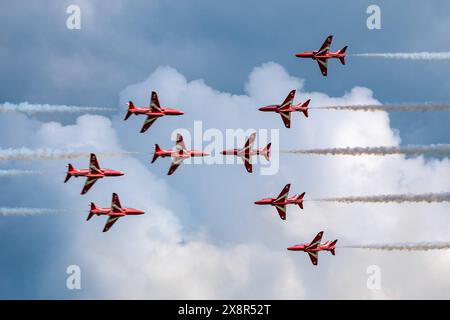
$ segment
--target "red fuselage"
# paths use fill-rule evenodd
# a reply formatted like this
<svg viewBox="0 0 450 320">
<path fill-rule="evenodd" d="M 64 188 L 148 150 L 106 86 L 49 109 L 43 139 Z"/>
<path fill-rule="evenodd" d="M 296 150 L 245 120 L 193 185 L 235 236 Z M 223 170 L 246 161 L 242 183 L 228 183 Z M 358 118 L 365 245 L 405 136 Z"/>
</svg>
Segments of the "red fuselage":
<svg viewBox="0 0 450 320">
<path fill-rule="evenodd" d="M 210 155 L 206 152 L 197 150 L 178 150 L 174 149 L 168 150 L 161 149 L 155 151 L 155 155 L 158 157 L 163 157 L 161 158 L 168 157 L 182 158 L 199 157 L 207 156 Z"/>
<path fill-rule="evenodd" d="M 310 243 L 300 244 L 295 245 L 287 248 L 287 250 L 294 251 L 314 252 L 323 251 L 331 251 L 335 249 L 336 248 L 335 245 L 330 245 L 330 242 L 328 241 L 324 243 L 319 245 L 317 248 L 309 248 L 309 249 L 306 247 L 310 246 Z"/>
<path fill-rule="evenodd" d="M 128 109 L 128 112 L 133 113 L 131 114 L 138 115 L 143 114 L 148 116 L 157 117 L 161 117 L 167 115 L 175 116 L 184 114 L 185 113 L 179 110 L 166 107 L 161 107 L 161 112 L 158 112 L 152 111 L 147 107 L 137 107 L 133 106 Z"/>
<path fill-rule="evenodd" d="M 101 216 L 99 215 L 117 216 L 136 215 L 140 215 L 145 213 L 144 211 L 133 208 L 123 208 L 122 207 L 120 211 L 115 210 L 115 211 L 111 208 L 104 208 L 96 207 L 91 209 L 89 213 L 94 215 Z"/>
<path fill-rule="evenodd" d="M 106 169 L 99 169 L 99 172 L 92 173 L 89 169 L 76 169 L 68 170 L 68 174 L 75 177 L 81 177 L 96 178 L 100 178 L 112 176 L 121 176 L 125 174 L 123 172 L 104 168 Z"/>
<path fill-rule="evenodd" d="M 299 111 L 300 112 L 305 112 L 308 110 L 308 106 L 305 106 L 301 103 L 300 103 L 296 105 L 293 105 L 289 108 L 282 108 L 284 109 L 280 110 L 280 105 L 272 105 L 266 106 L 259 108 L 259 111 L 268 112 L 274 112 L 278 113 L 282 112 L 286 113 Z"/>
<path fill-rule="evenodd" d="M 244 149 L 227 149 L 229 150 L 224 150 L 220 152 L 220 154 L 225 155 L 232 155 L 239 156 L 237 155 L 243 156 L 247 153 L 246 152 Z M 247 152 L 250 156 L 257 155 L 265 155 L 267 154 L 267 150 L 263 148 L 261 149 L 254 149 L 250 150 Z"/>
<path fill-rule="evenodd" d="M 278 201 L 277 202 L 275 198 L 264 198 L 260 200 L 255 201 L 255 204 L 259 205 L 263 205 L 282 206 L 290 204 L 299 204 L 303 203 L 303 199 L 298 195 L 294 195 L 294 196 L 283 199 Z"/>
<path fill-rule="evenodd" d="M 318 54 L 318 51 L 311 51 L 307 52 L 303 52 L 295 54 L 296 57 L 301 58 L 310 58 L 315 60 L 317 59 L 321 59 L 325 60 L 333 58 L 339 59 L 345 57 L 345 52 L 335 51 L 337 52 L 329 52 L 321 54 Z"/>
</svg>

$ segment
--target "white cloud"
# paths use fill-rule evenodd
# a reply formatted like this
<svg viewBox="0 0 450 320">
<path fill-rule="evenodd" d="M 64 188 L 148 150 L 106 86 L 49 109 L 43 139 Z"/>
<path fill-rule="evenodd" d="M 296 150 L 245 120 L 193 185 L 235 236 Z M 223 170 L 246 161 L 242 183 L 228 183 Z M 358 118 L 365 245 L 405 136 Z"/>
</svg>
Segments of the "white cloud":
<svg viewBox="0 0 450 320">
<path fill-rule="evenodd" d="M 278 115 L 262 113 L 256 110 L 259 105 L 281 102 L 291 89 L 298 89 L 298 99 L 304 100 L 311 97 L 313 106 L 344 104 L 372 104 L 377 102 L 369 89 L 356 87 L 342 97 L 334 98 L 318 92 L 304 92 L 302 80 L 289 76 L 282 67 L 272 62 L 253 69 L 245 88 L 248 95 L 234 95 L 209 88 L 203 80 L 189 81 L 171 67 L 160 67 L 144 81 L 127 87 L 120 95 L 121 106 L 130 99 L 139 104 L 148 104 L 150 90 L 157 90 L 162 104 L 180 108 L 187 112 L 183 117 L 159 119 L 146 135 L 138 134 L 143 118 L 135 117 L 123 123 L 121 114 L 111 120 L 101 116 L 81 116 L 74 125 L 66 126 L 56 123 L 45 123 L 40 126 L 33 139 L 41 147 L 61 147 L 70 143 L 76 148 L 138 150 L 147 153 L 136 158 L 101 159 L 102 165 L 126 171 L 126 176 L 97 182 L 87 197 L 74 198 L 82 184 L 78 181 L 54 191 L 56 197 L 77 199 L 74 208 L 82 211 L 91 199 L 101 206 L 109 205 L 111 192 L 118 192 L 123 205 L 144 209 L 146 215 L 122 218 L 106 235 L 101 232 L 105 219 L 96 217 L 87 223 L 80 221 L 86 217 L 73 216 L 73 240 L 65 257 L 80 264 L 88 282 L 85 296 L 104 298 L 404 298 L 433 297 L 448 298 L 450 283 L 436 279 L 446 278 L 446 269 L 435 264 L 450 259 L 448 252 L 415 254 L 409 253 L 378 253 L 338 248 L 334 257 L 327 253 L 320 254 L 318 267 L 314 269 L 305 253 L 288 252 L 285 248 L 292 244 L 310 240 L 320 230 L 324 230 L 326 239 L 338 238 L 340 244 L 446 240 L 446 227 L 450 221 L 446 204 L 379 204 L 327 204 L 306 202 L 304 211 L 289 206 L 287 221 L 279 220 L 274 209 L 257 207 L 251 203 L 259 197 L 277 195 L 285 182 L 292 182 L 292 192 L 307 191 L 307 197 L 374 194 L 383 193 L 446 191 L 450 189 L 448 159 L 427 161 L 422 158 L 388 157 L 324 157 L 282 156 L 282 170 L 275 176 L 248 175 L 242 168 L 213 168 L 197 166 L 181 167 L 173 177 L 165 177 L 168 161 L 150 166 L 148 153 L 151 142 L 169 142 L 169 132 L 178 127 L 192 128 L 192 120 L 203 119 L 205 127 L 230 128 L 280 128 L 283 147 L 317 147 L 399 145 L 400 137 L 389 127 L 389 117 L 387 113 L 341 112 L 311 110 L 308 120 L 294 113 L 292 130 L 285 129 Z M 366 288 L 366 267 L 372 264 L 379 265 L 383 274 L 382 291 L 374 292 Z M 429 277 L 437 281 L 424 281 Z"/>
</svg>

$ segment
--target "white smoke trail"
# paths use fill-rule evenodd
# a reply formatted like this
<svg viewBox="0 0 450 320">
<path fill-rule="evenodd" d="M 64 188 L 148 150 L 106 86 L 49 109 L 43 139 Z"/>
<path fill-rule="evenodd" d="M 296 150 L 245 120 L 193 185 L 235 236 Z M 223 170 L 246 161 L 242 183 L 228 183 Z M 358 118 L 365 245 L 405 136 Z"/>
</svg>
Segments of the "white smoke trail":
<svg viewBox="0 0 450 320">
<path fill-rule="evenodd" d="M 27 170 L 7 169 L 9 170 L 0 170 L 0 177 L 12 177 L 16 176 L 35 175 L 44 174 L 44 172 L 43 171 Z"/>
<path fill-rule="evenodd" d="M 378 111 L 395 112 L 421 112 L 444 111 L 450 111 L 450 104 L 446 103 L 447 104 L 441 103 L 443 104 L 406 104 L 402 105 L 400 104 L 368 105 L 354 105 L 332 106 L 316 107 L 313 109 L 331 110 L 354 111 L 361 111 L 374 112 Z"/>
<path fill-rule="evenodd" d="M 62 209 L 40 208 L 22 208 L 18 207 L 16 208 L 0 207 L 0 216 L 27 216 L 42 215 L 49 214 L 62 213 L 67 211 Z"/>
<path fill-rule="evenodd" d="M 40 113 L 78 113 L 101 112 L 110 112 L 117 110 L 112 108 L 90 107 L 83 107 L 60 105 L 38 104 L 29 104 L 28 102 L 24 102 L 17 104 L 10 103 L 6 102 L 7 103 L 0 104 L 0 112 L 16 112 L 25 113 L 30 115 Z"/>
<path fill-rule="evenodd" d="M 450 242 L 421 242 L 417 243 L 404 243 L 382 244 L 374 244 L 356 245 L 344 246 L 340 248 L 354 248 L 363 249 L 380 250 L 395 251 L 393 250 L 402 251 L 420 251 L 437 250 L 450 249 Z"/>
<path fill-rule="evenodd" d="M 89 152 L 75 152 L 58 150 L 48 149 L 29 149 L 27 148 L 13 149 L 0 149 L 0 160 L 7 160 L 5 161 L 14 160 L 59 160 L 81 158 L 88 158 L 90 154 Z M 113 157 L 116 156 L 122 156 L 126 155 L 135 154 L 135 152 L 98 152 L 97 155 Z"/>
<path fill-rule="evenodd" d="M 352 54 L 352 56 L 361 57 L 386 58 L 387 59 L 396 59 L 419 60 L 450 60 L 450 52 L 414 52 L 412 53 L 370 53 Z"/>
<path fill-rule="evenodd" d="M 450 156 L 450 144 L 433 144 L 431 145 L 411 145 L 387 147 L 383 146 L 377 147 L 354 147 L 334 148 L 294 150 L 282 151 L 282 153 L 316 155 L 347 155 L 354 156 L 371 155 L 382 156 L 400 154 L 408 155 L 412 156 L 423 155 Z"/>
<path fill-rule="evenodd" d="M 383 195 L 356 196 L 340 197 L 328 198 L 314 199 L 308 200 L 311 201 L 329 202 L 350 203 L 360 202 L 369 203 L 384 203 L 393 202 L 397 203 L 412 202 L 425 202 L 429 203 L 446 202 L 450 202 L 450 192 L 443 192 L 441 193 L 413 194 L 405 194 Z"/>
</svg>

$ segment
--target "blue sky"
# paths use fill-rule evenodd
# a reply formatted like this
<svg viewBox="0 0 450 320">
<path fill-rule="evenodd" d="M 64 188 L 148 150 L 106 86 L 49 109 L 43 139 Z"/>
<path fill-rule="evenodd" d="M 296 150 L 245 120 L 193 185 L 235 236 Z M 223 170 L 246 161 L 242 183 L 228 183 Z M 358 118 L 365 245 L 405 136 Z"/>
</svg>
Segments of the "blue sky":
<svg viewBox="0 0 450 320">
<path fill-rule="evenodd" d="M 156 140 L 169 147 L 168 133 L 180 124 L 190 128 L 192 120 L 199 119 L 204 112 L 211 125 L 217 125 L 209 111 L 199 110 L 186 120 L 169 119 L 155 128 L 154 136 L 131 136 L 130 126 L 137 126 L 138 121 L 122 123 L 124 96 L 136 92 L 123 90 L 129 85 L 144 82 L 159 66 L 171 66 L 188 81 L 203 79 L 205 85 L 219 91 L 236 95 L 247 95 L 245 86 L 254 68 L 271 61 L 283 67 L 289 75 L 306 81 L 301 92 L 321 92 L 333 97 L 340 97 L 357 85 L 372 90 L 374 98 L 382 102 L 404 103 L 444 102 L 449 100 L 450 84 L 450 64 L 445 61 L 401 61 L 348 57 L 346 67 L 331 60 L 327 79 L 321 76 L 314 62 L 295 59 L 294 52 L 318 49 L 328 34 L 334 34 L 333 50 L 349 45 L 348 53 L 387 52 L 450 51 L 448 12 L 450 8 L 448 1 L 421 1 L 411 0 L 407 3 L 388 1 L 323 1 L 317 4 L 306 1 L 241 1 L 216 2 L 203 0 L 170 2 L 160 1 L 46 1 L 0 1 L 0 94 L 2 102 L 23 102 L 86 106 L 101 106 L 117 108 L 119 112 L 110 117 L 121 147 L 146 152 Z M 0 220 L 0 298 L 48 298 L 103 297 L 104 293 L 95 282 L 95 276 L 87 271 L 88 284 L 82 292 L 71 292 L 59 287 L 67 276 L 60 270 L 78 256 L 69 243 L 85 225 L 83 220 L 74 222 L 72 217 L 16 217 Z M 168 162 L 159 160 L 152 170 L 155 178 L 178 197 L 166 207 L 176 213 L 184 229 L 209 236 L 209 241 L 216 245 L 258 242 L 259 236 L 271 230 L 265 224 L 252 230 L 245 229 L 243 225 L 253 220 L 244 218 L 241 226 L 233 219 L 239 216 L 237 212 L 226 216 L 230 211 L 253 210 L 252 206 L 245 206 L 246 194 L 230 193 L 244 173 L 234 168 L 181 168 L 189 172 L 169 178 L 165 176 Z M 60 175 L 42 178 L 4 178 L 0 199 L 2 206 L 65 207 L 72 202 L 88 202 L 87 197 L 80 201 L 74 184 L 70 198 L 60 193 L 63 165 L 8 162 L 1 168 L 23 168 L 36 167 L 56 171 Z M 450 143 L 449 113 L 390 113 L 387 121 L 393 131 L 397 130 L 403 144 Z M 16 114 L 0 116 L 0 142 L 2 148 L 63 144 L 44 137 L 41 128 L 53 120 L 67 126 L 76 125 L 75 116 L 43 115 L 32 117 Z M 253 197 L 264 196 L 265 189 L 279 192 L 285 180 L 267 181 L 263 176 L 252 176 L 239 183 Z M 69 4 L 79 4 L 82 11 L 82 30 L 67 30 L 65 10 Z M 368 30 L 366 26 L 366 7 L 376 3 L 381 7 L 382 30 Z M 338 293 L 327 296 L 304 289 L 306 293 L 300 297 L 339 297 Z M 238 290 L 237 297 L 252 297 L 256 289 L 250 285 L 248 292 Z M 105 204 L 109 201 L 109 190 L 99 190 L 97 194 Z M 331 112 L 326 114 L 330 121 L 341 119 L 341 115 Z M 221 201 L 220 217 L 210 216 Z M 136 158 L 148 167 L 148 154 Z M 272 250 L 285 242 L 264 243 Z M 234 297 L 232 292 L 222 295 L 202 295 L 206 297 Z M 264 125 L 280 120 L 263 116 Z M 216 188 L 220 192 L 205 199 L 204 195 Z M 228 178 L 223 185 L 210 181 L 211 177 L 218 180 Z M 294 169 L 298 160 L 290 159 L 285 161 Z M 230 234 L 228 227 L 236 223 L 236 232 Z M 310 173 L 304 173 L 310 180 L 319 179 Z M 150 93 L 140 91 L 138 100 Z M 166 80 L 148 80 L 159 85 Z M 195 180 L 192 195 L 187 191 Z M 269 186 L 260 191 L 256 187 L 264 184 Z M 313 165 L 310 159 L 300 165 Z M 302 231 L 302 236 L 309 238 L 309 233 Z M 327 288 L 326 283 L 321 283 L 318 288 Z M 113 166 L 122 164 L 111 159 Z M 282 177 L 289 177 L 289 172 L 283 172 Z M 311 190 L 321 190 L 311 184 Z M 268 83 L 279 80 L 267 78 Z M 308 97 L 297 96 L 302 101 Z M 95 231 L 91 226 L 86 232 Z"/>
<path fill-rule="evenodd" d="M 197 1 L 194 6 L 188 1 L 179 1 L 175 6 L 164 1 L 121 3 L 117 1 L 92 6 L 103 14 L 85 15 L 82 30 L 69 32 L 65 27 L 66 15 L 61 14 L 70 2 L 54 2 L 43 7 L 38 0 L 9 6 L 2 13 L 2 71 L 0 92 L 5 101 L 19 102 L 24 100 L 77 105 L 117 105 L 117 91 L 129 83 L 146 77 L 157 65 L 171 65 L 191 79 L 203 78 L 211 86 L 235 93 L 242 92 L 242 84 L 253 67 L 267 61 L 274 61 L 286 67 L 292 74 L 307 79 L 308 90 L 321 90 L 333 94 L 340 94 L 355 85 L 366 86 L 373 89 L 378 100 L 390 102 L 421 102 L 446 101 L 450 87 L 447 76 L 450 67 L 442 62 L 386 61 L 361 58 L 348 59 L 349 66 L 345 68 L 332 64 L 331 78 L 323 79 L 312 64 L 293 58 L 292 53 L 320 46 L 324 38 L 331 33 L 335 35 L 334 48 L 349 45 L 349 53 L 391 51 L 449 51 L 449 45 L 446 35 L 448 24 L 445 14 L 448 4 L 444 1 L 423 2 L 411 0 L 407 6 L 389 1 L 378 1 L 382 11 L 382 30 L 370 30 L 366 28 L 366 8 L 372 1 L 350 1 L 342 2 L 326 1 L 321 5 L 307 4 L 301 1 L 280 1 L 275 7 L 270 1 L 248 2 L 231 1 L 225 4 Z M 448 142 L 448 135 L 444 128 L 448 119 L 446 114 L 396 115 L 392 116 L 393 125 L 401 130 L 406 143 Z M 86 72 L 64 72 L 64 63 L 73 60 L 88 68 Z M 432 122 L 436 130 L 432 133 L 423 134 L 423 126 Z"/>
</svg>

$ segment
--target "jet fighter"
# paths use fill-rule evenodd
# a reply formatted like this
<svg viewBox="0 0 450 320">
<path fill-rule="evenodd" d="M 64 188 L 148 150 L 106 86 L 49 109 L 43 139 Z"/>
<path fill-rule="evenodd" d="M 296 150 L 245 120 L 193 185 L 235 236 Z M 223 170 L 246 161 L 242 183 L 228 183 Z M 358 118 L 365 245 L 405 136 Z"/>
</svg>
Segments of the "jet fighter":
<svg viewBox="0 0 450 320">
<path fill-rule="evenodd" d="M 333 242 L 328 241 L 322 244 L 320 243 L 323 235 L 323 231 L 320 231 L 310 243 L 300 244 L 295 245 L 287 248 L 287 250 L 294 251 L 302 251 L 308 253 L 309 256 L 313 265 L 317 265 L 318 261 L 318 251 L 330 251 L 334 256 L 335 254 L 336 244 L 338 240 L 331 241 Z"/>
<path fill-rule="evenodd" d="M 328 59 L 336 58 L 339 59 L 343 66 L 345 64 L 345 58 L 347 46 L 346 46 L 339 50 L 335 52 L 331 52 L 329 51 L 332 41 L 333 35 L 328 36 L 323 44 L 319 50 L 299 53 L 295 54 L 296 57 L 303 58 L 310 58 L 317 61 L 320 69 L 323 76 L 327 76 L 327 71 L 328 67 L 327 65 Z"/>
<path fill-rule="evenodd" d="M 290 128 L 291 120 L 291 113 L 296 111 L 301 112 L 308 118 L 308 106 L 311 100 L 309 99 L 303 103 L 300 103 L 296 105 L 293 105 L 293 101 L 295 96 L 296 90 L 292 90 L 285 99 L 281 105 L 272 105 L 266 106 L 259 108 L 260 111 L 267 112 L 274 112 L 279 113 L 284 123 L 286 128 Z"/>
<path fill-rule="evenodd" d="M 140 215 L 145 213 L 144 211 L 132 208 L 123 208 L 120 203 L 119 197 L 116 193 L 112 193 L 112 202 L 110 208 L 104 208 L 98 207 L 91 201 L 89 214 L 87 218 L 88 222 L 92 217 L 94 215 L 100 216 L 101 215 L 107 215 L 108 217 L 107 221 L 103 230 L 103 232 L 107 232 L 118 219 L 125 216 L 130 215 Z"/>
<path fill-rule="evenodd" d="M 156 92 L 152 90 L 150 105 L 149 107 L 136 107 L 131 100 L 128 103 L 128 109 L 124 120 L 126 120 L 133 114 L 138 115 L 142 114 L 147 116 L 143 126 L 140 132 L 143 133 L 159 118 L 167 115 L 174 116 L 183 115 L 184 113 L 182 111 L 166 107 L 161 107 L 159 103 L 158 97 Z"/>
<path fill-rule="evenodd" d="M 157 143 L 154 148 L 155 149 L 153 158 L 151 163 L 154 163 L 158 157 L 172 157 L 172 162 L 170 169 L 169 167 L 168 175 L 172 175 L 182 162 L 186 159 L 191 157 L 208 156 L 208 153 L 202 151 L 194 150 L 190 150 L 186 148 L 181 134 L 177 134 L 177 137 L 175 149 L 167 150 L 161 149 Z"/>
<path fill-rule="evenodd" d="M 93 186 L 96 181 L 104 177 L 113 176 L 121 176 L 125 173 L 118 171 L 104 168 L 100 168 L 100 167 L 95 154 L 91 152 L 90 157 L 89 169 L 78 169 L 74 168 L 72 164 L 67 165 L 68 169 L 66 177 L 63 183 L 66 183 L 72 176 L 77 177 L 86 177 L 87 179 L 83 188 L 81 194 L 87 193 L 89 189 Z"/>
<path fill-rule="evenodd" d="M 221 153 L 223 155 L 234 155 L 240 157 L 243 161 L 246 169 L 250 174 L 252 171 L 252 155 L 263 155 L 267 161 L 270 161 L 270 152 L 271 142 L 265 148 L 259 149 L 253 149 L 253 145 L 256 137 L 256 133 L 252 133 L 246 142 L 244 148 L 238 149 L 223 150 Z"/>
<path fill-rule="evenodd" d="M 304 191 L 302 194 L 295 195 L 290 198 L 288 197 L 290 186 L 288 183 L 283 189 L 277 198 L 264 198 L 255 202 L 255 204 L 260 205 L 270 205 L 275 207 L 281 219 L 284 220 L 286 219 L 286 205 L 291 204 L 297 204 L 303 210 L 303 204 L 305 193 Z"/>
</svg>

